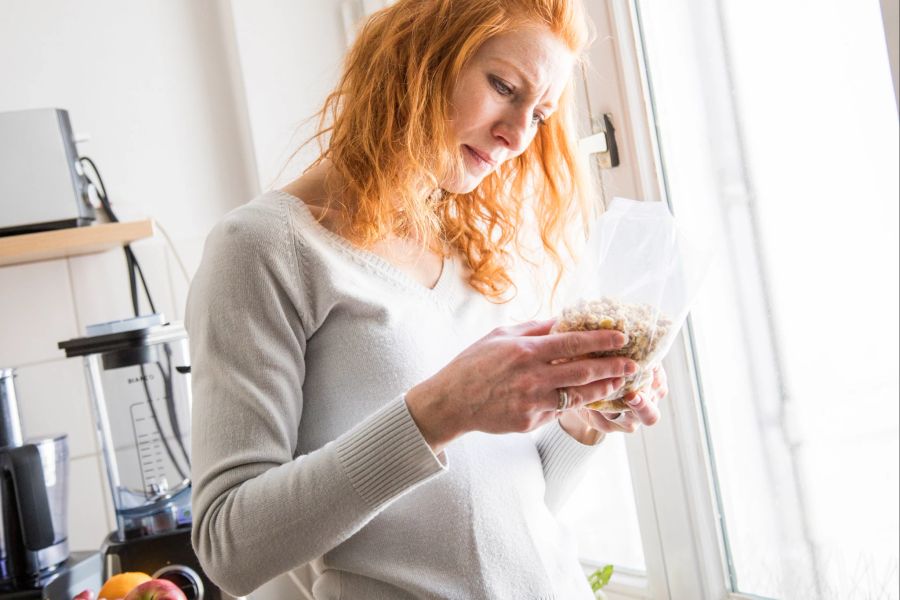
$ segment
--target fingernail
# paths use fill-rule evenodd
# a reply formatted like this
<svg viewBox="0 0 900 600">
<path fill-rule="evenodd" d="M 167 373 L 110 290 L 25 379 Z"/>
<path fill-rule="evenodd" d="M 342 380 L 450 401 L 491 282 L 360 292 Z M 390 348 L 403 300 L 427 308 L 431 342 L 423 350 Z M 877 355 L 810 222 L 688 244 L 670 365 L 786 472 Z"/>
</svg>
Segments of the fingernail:
<svg viewBox="0 0 900 600">
<path fill-rule="evenodd" d="M 630 340 L 628 335 L 624 334 L 622 334 L 617 338 L 617 342 L 620 347 L 623 347 L 628 344 Z"/>
<path fill-rule="evenodd" d="M 626 374 L 630 375 L 636 373 L 638 369 L 636 364 L 632 362 L 626 365 L 625 370 Z"/>
<path fill-rule="evenodd" d="M 641 403 L 643 399 L 641 395 L 636 395 L 635 397 L 630 400 L 627 400 L 626 403 L 632 406 L 637 406 Z"/>
</svg>

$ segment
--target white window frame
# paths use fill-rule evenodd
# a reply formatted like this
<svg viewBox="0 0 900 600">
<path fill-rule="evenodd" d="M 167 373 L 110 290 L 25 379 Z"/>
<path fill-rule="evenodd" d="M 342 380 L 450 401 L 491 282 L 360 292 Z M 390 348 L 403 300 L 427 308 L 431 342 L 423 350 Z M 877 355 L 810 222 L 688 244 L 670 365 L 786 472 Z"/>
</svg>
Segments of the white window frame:
<svg viewBox="0 0 900 600">
<path fill-rule="evenodd" d="M 892 77 L 894 86 L 895 100 L 900 111 L 900 88 L 898 88 L 900 76 L 900 70 L 898 70 L 898 62 L 900 62 L 900 1 L 896 0 L 881 0 L 881 7 L 885 30 L 885 35 L 891 67 Z"/>
<path fill-rule="evenodd" d="M 604 591 L 611 600 L 638 598 L 680 600 L 687 598 L 746 600 L 757 597 L 733 592 L 723 539 L 705 423 L 697 381 L 688 324 L 663 362 L 669 377 L 669 395 L 662 407 L 663 419 L 656 425 L 627 438 L 626 444 L 647 570 L 646 574 L 620 570 Z M 592 114 L 613 114 L 622 165 L 603 174 L 608 196 L 618 195 L 650 201 L 666 201 L 646 72 L 640 38 L 636 9 L 632 0 L 611 0 L 586 3 L 599 32 L 590 57 L 594 75 L 588 83 Z M 586 573 L 600 566 L 583 560 Z"/>
</svg>

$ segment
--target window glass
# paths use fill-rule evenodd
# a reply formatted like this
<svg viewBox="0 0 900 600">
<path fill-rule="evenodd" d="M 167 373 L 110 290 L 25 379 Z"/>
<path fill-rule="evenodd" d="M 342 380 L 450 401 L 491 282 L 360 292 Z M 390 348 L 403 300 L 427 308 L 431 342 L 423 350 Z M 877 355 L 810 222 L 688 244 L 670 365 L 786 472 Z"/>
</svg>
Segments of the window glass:
<svg viewBox="0 0 900 600">
<path fill-rule="evenodd" d="M 577 537 L 581 559 L 586 564 L 600 566 L 612 563 L 620 573 L 624 570 L 641 572 L 645 570 L 644 558 L 624 440 L 622 435 L 613 434 L 607 437 L 592 460 L 585 478 L 569 498 L 560 513 L 560 522 Z"/>
<path fill-rule="evenodd" d="M 714 235 L 720 252 L 692 315 L 695 358 L 714 459 L 732 582 L 734 590 L 774 598 L 897 598 L 900 532 L 898 490 L 898 306 L 898 120 L 878 1 L 721 0 L 713 4 L 688 0 L 641 0 L 637 2 L 668 197 L 677 218 L 686 226 Z"/>
</svg>

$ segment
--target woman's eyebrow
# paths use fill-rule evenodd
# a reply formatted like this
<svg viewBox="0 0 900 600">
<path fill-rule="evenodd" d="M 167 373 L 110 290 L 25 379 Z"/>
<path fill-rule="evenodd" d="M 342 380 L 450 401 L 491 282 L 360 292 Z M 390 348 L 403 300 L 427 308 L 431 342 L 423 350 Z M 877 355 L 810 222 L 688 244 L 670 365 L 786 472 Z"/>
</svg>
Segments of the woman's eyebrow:
<svg viewBox="0 0 900 600">
<path fill-rule="evenodd" d="M 535 83 L 527 76 L 523 70 L 514 63 L 504 58 L 497 56 L 495 56 L 490 59 L 495 62 L 500 63 L 514 71 L 524 83 L 524 87 L 531 91 L 535 90 Z"/>
</svg>

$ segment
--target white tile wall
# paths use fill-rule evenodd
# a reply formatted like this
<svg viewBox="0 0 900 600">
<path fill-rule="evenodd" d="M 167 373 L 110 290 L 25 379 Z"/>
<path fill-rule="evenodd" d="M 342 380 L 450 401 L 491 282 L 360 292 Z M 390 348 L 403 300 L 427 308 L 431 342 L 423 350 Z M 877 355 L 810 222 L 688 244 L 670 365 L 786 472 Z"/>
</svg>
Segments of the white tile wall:
<svg viewBox="0 0 900 600">
<path fill-rule="evenodd" d="M 168 321 L 174 320 L 177 311 L 172 293 L 171 280 L 167 256 L 168 252 L 164 240 L 160 235 L 153 238 L 141 241 L 132 245 L 133 250 L 143 271 L 152 295 L 156 311 L 165 315 Z M 147 307 L 144 301 L 143 291 L 141 291 L 141 306 Z M 144 311 L 150 310 L 145 308 Z"/>
<path fill-rule="evenodd" d="M 71 276 L 74 306 L 78 324 L 78 336 L 84 335 L 86 325 L 126 318 L 133 316 L 130 298 L 127 268 L 124 253 L 120 248 L 100 253 L 67 258 Z"/>
<path fill-rule="evenodd" d="M 73 458 L 95 455 L 99 450 L 81 358 L 72 358 L 51 361 L 17 368 L 15 382 L 23 433 L 26 438 L 63 433 L 68 434 L 69 454 Z"/>
<path fill-rule="evenodd" d="M 54 260 L 0 268 L 0 361 L 0 367 L 13 367 L 65 357 L 64 353 L 56 347 L 58 342 L 75 336 L 78 331 L 76 324 L 68 273 L 65 260 Z"/>
<path fill-rule="evenodd" d="M 75 459 L 70 461 L 68 523 L 70 550 L 97 550 L 105 537 L 112 529 L 108 512 L 107 489 L 97 456 L 93 455 Z"/>
<path fill-rule="evenodd" d="M 166 253 L 170 283 L 175 308 L 171 320 L 183 320 L 189 286 L 189 282 L 179 266 L 171 247 L 167 247 Z M 200 263 L 206 235 L 193 238 L 177 240 L 173 240 L 175 249 L 182 261 L 189 277 L 193 277 Z"/>
<path fill-rule="evenodd" d="M 99 254 L 68 258 L 72 277 L 72 284 L 79 330 L 83 335 L 86 325 L 133 317 L 128 272 L 124 253 L 120 248 Z M 171 321 L 182 319 L 189 282 L 185 279 L 172 254 L 172 250 L 160 234 L 152 238 L 135 242 L 132 246 L 150 290 L 156 310 L 162 313 Z M 191 277 L 197 269 L 205 236 L 177 242 L 177 250 Z M 151 312 L 142 285 L 137 283 L 141 314 Z"/>
</svg>

